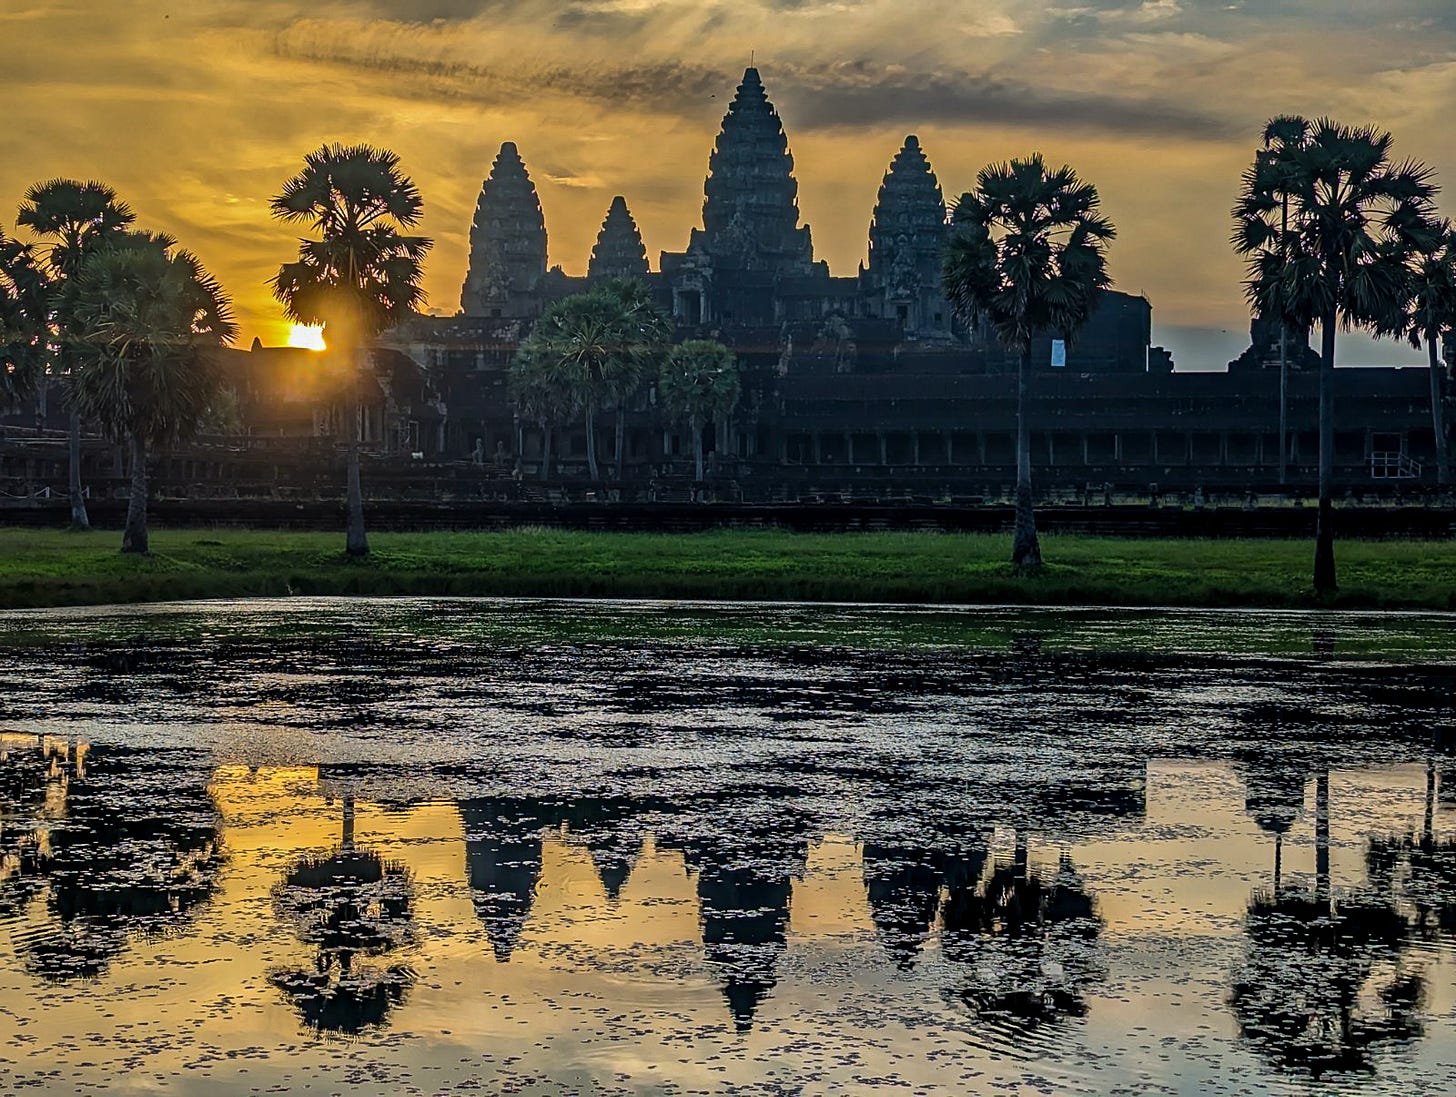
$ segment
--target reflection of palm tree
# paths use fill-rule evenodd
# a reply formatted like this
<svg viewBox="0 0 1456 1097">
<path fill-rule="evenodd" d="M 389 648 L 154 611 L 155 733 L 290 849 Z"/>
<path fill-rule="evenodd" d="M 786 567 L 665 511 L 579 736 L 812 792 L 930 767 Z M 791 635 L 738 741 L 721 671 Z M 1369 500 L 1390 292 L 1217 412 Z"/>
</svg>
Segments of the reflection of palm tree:
<svg viewBox="0 0 1456 1097">
<path fill-rule="evenodd" d="M 1242 1034 L 1279 1068 L 1320 1078 L 1328 1072 L 1373 1071 L 1371 1051 L 1380 1045 L 1418 1037 L 1424 982 L 1419 974 L 1403 973 L 1395 963 L 1406 938 L 1406 924 L 1395 909 L 1373 897 L 1334 903 L 1308 892 L 1286 890 L 1279 898 L 1258 892 L 1248 906 L 1248 960 L 1235 981 L 1230 1000 Z"/>
<path fill-rule="evenodd" d="M 1421 834 L 1370 838 L 1367 850 L 1367 863 L 1372 879 L 1411 912 L 1416 933 L 1426 940 L 1456 937 L 1456 840 L 1437 841 L 1434 830 L 1434 816 L 1437 793 L 1436 759 L 1433 753 L 1428 760 L 1423 824 Z"/>
<path fill-rule="evenodd" d="M 300 939 L 317 950 L 315 971 L 292 970 L 275 973 L 270 981 L 289 996 L 306 1024 L 315 1030 L 352 1033 L 384 1023 L 391 1009 L 400 1004 L 415 978 L 411 969 L 398 963 L 384 968 L 358 963 L 360 958 L 381 956 L 413 942 L 414 932 L 412 916 L 413 884 L 407 869 L 353 843 L 353 799 L 345 798 L 342 845 L 329 855 L 311 854 L 298 861 L 275 893 L 276 909 L 293 924 Z"/>
<path fill-rule="evenodd" d="M 1082 993 L 1099 975 L 1093 948 L 1101 927 L 1094 903 L 1067 852 L 1062 854 L 1055 874 L 1034 873 L 1030 869 L 1027 848 L 1023 838 L 1011 863 L 997 863 L 986 880 L 979 871 L 967 871 L 948 892 L 942 910 L 945 958 L 962 967 L 965 974 L 956 995 L 980 1017 L 997 1019 L 1025 1032 L 1068 1016 L 1085 1016 L 1087 1007 Z"/>
<path fill-rule="evenodd" d="M 1330 1072 L 1373 1071 L 1372 1052 L 1380 1046 L 1419 1036 L 1424 983 L 1421 975 L 1402 971 L 1399 962 L 1409 931 L 1385 886 L 1390 874 L 1378 869 L 1371 872 L 1373 884 L 1347 899 L 1332 897 L 1329 855 L 1329 783 L 1327 771 L 1316 778 L 1316 882 L 1313 891 L 1285 886 L 1276 893 L 1256 891 L 1248 906 L 1246 962 L 1234 981 L 1230 1000 L 1242 1034 L 1277 1068 L 1318 1078 Z"/>
<path fill-rule="evenodd" d="M 1283 755 L 1261 756 L 1250 762 L 1243 775 L 1246 792 L 1245 812 L 1254 819 L 1260 830 L 1274 836 L 1274 874 L 1273 891 L 1277 897 L 1282 886 L 1282 846 L 1284 837 L 1303 813 L 1306 772 L 1304 765 Z"/>
<path fill-rule="evenodd" d="M 535 897 L 542 870 L 543 850 L 542 831 L 551 821 L 538 804 L 506 798 L 483 798 L 462 802 L 459 806 L 466 839 L 466 873 L 476 913 L 483 923 L 497 961 L 507 962 L 516 946 Z"/>
<path fill-rule="evenodd" d="M 222 858 L 218 814 L 204 782 L 189 783 L 169 752 L 113 750 L 98 758 L 91 752 L 66 785 L 64 816 L 50 829 L 50 849 L 40 865 L 49 881 L 49 909 L 58 921 L 57 932 L 27 946 L 27 966 L 49 981 L 99 976 L 134 933 L 150 936 L 179 932 L 194 910 L 213 895 Z"/>
</svg>

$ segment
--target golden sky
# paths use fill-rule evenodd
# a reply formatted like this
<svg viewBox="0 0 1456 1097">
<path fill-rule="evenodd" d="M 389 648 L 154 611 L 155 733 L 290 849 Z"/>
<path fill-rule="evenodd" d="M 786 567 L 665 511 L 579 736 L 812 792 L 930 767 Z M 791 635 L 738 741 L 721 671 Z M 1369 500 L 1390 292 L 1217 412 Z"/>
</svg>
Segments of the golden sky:
<svg viewBox="0 0 1456 1097">
<path fill-rule="evenodd" d="M 1391 128 L 1400 154 L 1425 160 L 1445 177 L 1456 178 L 1456 4 L 1448 0 L 1087 0 L 274 0 L 3 0 L 0 17 L 8 72 L 0 127 L 0 228 L 13 229 L 13 211 L 30 182 L 58 175 L 106 179 L 137 209 L 141 225 L 171 231 L 222 279 L 237 302 L 245 340 L 284 341 L 288 327 L 263 284 L 296 247 L 290 230 L 269 220 L 266 202 L 307 151 L 326 141 L 367 141 L 396 149 L 426 197 L 425 232 L 436 239 L 426 278 L 431 311 L 454 313 L 464 272 L 469 225 L 480 184 L 502 140 L 516 140 L 542 195 L 553 263 L 580 274 L 612 195 L 626 195 L 651 255 L 682 248 L 700 213 L 703 176 L 718 123 L 752 50 L 786 125 L 817 250 L 837 274 L 852 274 L 865 252 L 868 220 L 882 173 L 907 133 L 918 133 L 949 197 L 968 187 L 983 163 L 1039 150 L 1095 181 L 1120 232 L 1110 257 L 1119 288 L 1151 297 L 1159 336 L 1246 330 L 1239 261 L 1228 251 L 1229 208 L 1264 119 L 1290 111 Z"/>
</svg>

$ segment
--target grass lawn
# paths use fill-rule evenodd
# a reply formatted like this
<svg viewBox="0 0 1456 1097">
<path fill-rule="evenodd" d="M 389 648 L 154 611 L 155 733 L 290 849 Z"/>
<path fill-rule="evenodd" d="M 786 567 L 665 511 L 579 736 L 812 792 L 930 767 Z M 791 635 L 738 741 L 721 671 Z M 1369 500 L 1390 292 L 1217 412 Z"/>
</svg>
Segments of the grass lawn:
<svg viewBox="0 0 1456 1097">
<path fill-rule="evenodd" d="M 1008 565 L 1009 536 L 920 533 L 797 534 L 773 531 L 723 530 L 692 534 L 593 533 L 528 528 L 494 533 L 371 534 L 372 555 L 358 562 L 342 555 L 343 534 L 221 530 L 153 530 L 150 557 L 122 556 L 119 533 L 0 530 L 0 607 L 95 604 L 246 596 L 365 594 L 501 595 L 1036 604 L 1307 607 L 1318 606 L 1456 609 L 1456 542 L 1345 542 L 1338 547 L 1341 588 L 1334 600 L 1320 603 L 1310 590 L 1311 542 L 1271 540 L 1169 540 L 1044 536 L 1045 569 L 1037 576 L 1017 576 Z"/>
</svg>

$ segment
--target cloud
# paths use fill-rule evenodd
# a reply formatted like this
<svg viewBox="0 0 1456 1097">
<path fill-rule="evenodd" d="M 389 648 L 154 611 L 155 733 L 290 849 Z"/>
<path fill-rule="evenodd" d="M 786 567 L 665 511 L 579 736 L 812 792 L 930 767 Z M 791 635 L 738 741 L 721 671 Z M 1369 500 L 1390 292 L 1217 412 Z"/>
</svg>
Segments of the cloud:
<svg viewBox="0 0 1456 1097">
<path fill-rule="evenodd" d="M 1226 137 L 1236 130 L 1230 120 L 1164 99 L 1068 91 L 989 75 L 955 71 L 911 72 L 870 67 L 855 70 L 831 69 L 790 70 L 782 82 L 781 100 L 793 103 L 798 127 L 851 127 L 894 122 L 898 124 L 990 125 L 1009 128 L 1033 127 L 1050 132 L 1072 131 L 1148 135 L 1178 134 L 1181 139 Z"/>
</svg>

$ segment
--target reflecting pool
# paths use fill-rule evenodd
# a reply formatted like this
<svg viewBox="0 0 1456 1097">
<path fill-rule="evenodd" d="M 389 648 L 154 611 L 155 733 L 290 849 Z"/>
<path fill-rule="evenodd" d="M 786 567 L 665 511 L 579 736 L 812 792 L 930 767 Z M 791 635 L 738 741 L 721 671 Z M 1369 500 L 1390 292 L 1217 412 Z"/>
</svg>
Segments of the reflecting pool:
<svg viewBox="0 0 1456 1097">
<path fill-rule="evenodd" d="M 470 600 L 292 600 L 0 614 L 0 1092 L 616 1093 L 1448 1093 L 1456 1089 L 1456 622 L 1451 616 L 792 606 Z"/>
</svg>

